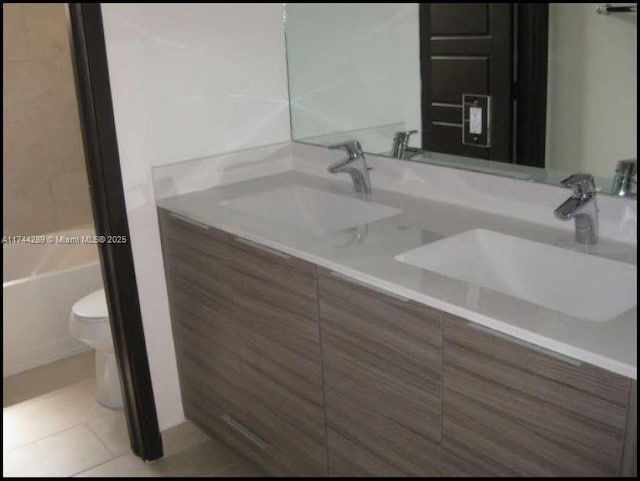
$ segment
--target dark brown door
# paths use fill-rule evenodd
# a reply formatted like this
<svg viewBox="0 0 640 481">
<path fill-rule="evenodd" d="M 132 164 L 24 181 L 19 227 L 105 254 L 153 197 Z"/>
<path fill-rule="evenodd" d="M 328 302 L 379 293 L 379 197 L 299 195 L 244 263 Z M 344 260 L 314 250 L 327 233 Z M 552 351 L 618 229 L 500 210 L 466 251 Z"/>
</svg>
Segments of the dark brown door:
<svg viewBox="0 0 640 481">
<path fill-rule="evenodd" d="M 431 3 L 420 5 L 422 90 L 423 148 L 432 151 L 507 162 L 512 162 L 512 138 L 513 110 L 512 93 L 513 69 L 512 27 L 513 8 L 511 4 L 497 3 Z M 490 116 L 485 119 L 490 132 L 489 141 L 485 142 L 482 136 L 469 139 L 463 143 L 463 94 L 490 96 Z M 481 113 L 486 116 L 486 108 Z"/>
</svg>

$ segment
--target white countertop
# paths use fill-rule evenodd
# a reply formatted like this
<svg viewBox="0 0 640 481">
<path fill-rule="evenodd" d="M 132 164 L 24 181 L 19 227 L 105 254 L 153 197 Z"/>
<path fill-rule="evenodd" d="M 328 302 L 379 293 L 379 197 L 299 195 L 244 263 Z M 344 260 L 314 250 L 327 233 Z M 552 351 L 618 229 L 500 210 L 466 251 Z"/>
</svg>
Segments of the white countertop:
<svg viewBox="0 0 640 481">
<path fill-rule="evenodd" d="M 637 375 L 637 305 L 610 321 L 594 322 L 573 317 L 514 297 L 405 264 L 393 258 L 399 254 L 446 237 L 472 229 L 481 228 L 571 249 L 575 248 L 572 238 L 567 232 L 502 216 L 374 188 L 372 201 L 401 209 L 403 214 L 372 222 L 365 227 L 324 235 L 313 235 L 222 206 L 222 201 L 291 185 L 306 186 L 355 198 L 351 184 L 292 171 L 285 173 L 208 189 L 159 200 L 159 206 L 193 220 L 260 243 L 392 293 L 422 303 L 558 353 L 635 379 Z M 592 254 L 637 265 L 637 247 L 605 240 L 599 243 Z"/>
</svg>

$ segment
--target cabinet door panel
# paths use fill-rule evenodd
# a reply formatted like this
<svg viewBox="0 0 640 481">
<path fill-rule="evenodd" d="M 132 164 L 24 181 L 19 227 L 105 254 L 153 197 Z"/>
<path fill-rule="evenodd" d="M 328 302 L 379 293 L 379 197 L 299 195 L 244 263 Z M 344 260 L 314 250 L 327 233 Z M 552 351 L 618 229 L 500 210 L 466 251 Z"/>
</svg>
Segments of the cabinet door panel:
<svg viewBox="0 0 640 481">
<path fill-rule="evenodd" d="M 216 229 L 196 226 L 161 208 L 158 209 L 163 251 L 166 255 L 165 246 L 175 246 L 177 252 L 198 254 L 214 261 L 219 265 L 229 264 L 233 259 L 233 252 L 231 248 L 232 236 Z"/>
<path fill-rule="evenodd" d="M 637 477 L 637 381 L 633 380 L 631 386 L 628 407 L 627 424 L 623 460 L 621 468 L 621 475 L 624 477 Z"/>
<path fill-rule="evenodd" d="M 265 338 L 275 344 L 283 345 L 289 350 L 303 357 L 318 361 L 320 352 L 319 341 L 319 328 L 317 322 L 310 318 L 293 313 L 285 309 L 280 309 L 265 303 L 259 299 L 253 298 L 248 295 L 242 294 L 235 297 L 237 310 L 235 318 L 239 328 Z"/>
<path fill-rule="evenodd" d="M 322 369 L 316 358 L 295 350 L 285 342 L 277 342 L 258 333 L 244 329 L 241 331 L 244 338 L 244 348 L 240 355 L 244 363 L 263 372 L 265 377 L 280 385 L 284 386 L 297 396 L 317 406 L 323 406 Z"/>
<path fill-rule="evenodd" d="M 370 476 L 391 477 L 398 476 L 398 469 L 394 466 L 387 464 L 376 452 L 369 450 L 359 442 L 350 440 L 328 427 L 327 434 L 328 445 L 331 446 L 330 470 L 333 477 L 361 477 L 365 473 L 375 473 Z"/>
<path fill-rule="evenodd" d="M 432 309 L 402 301 L 333 276 L 330 272 L 319 269 L 318 279 L 327 424 L 330 474 L 334 476 L 359 475 L 437 475 L 440 471 L 440 314 Z"/>
<path fill-rule="evenodd" d="M 174 335 L 185 414 L 200 426 L 237 448 L 272 474 L 321 476 L 327 474 L 326 435 L 314 266 L 298 259 L 263 250 L 215 229 L 200 228 L 160 210 L 164 255 Z"/>
<path fill-rule="evenodd" d="M 297 259 L 284 259 L 236 241 L 233 247 L 237 249 L 234 270 L 229 280 L 234 290 L 236 309 L 234 318 L 243 343 L 240 355 L 243 361 L 243 378 L 246 396 L 245 405 L 250 414 L 250 426 L 283 454 L 282 462 L 298 475 L 321 476 L 327 475 L 326 440 L 320 347 L 314 267 Z"/>
<path fill-rule="evenodd" d="M 443 412 L 443 472 L 448 475 L 465 475 L 590 476 L 618 474 L 624 437 L 629 380 L 590 365 L 569 363 L 473 328 L 464 320 L 445 315 L 444 327 Z"/>
</svg>

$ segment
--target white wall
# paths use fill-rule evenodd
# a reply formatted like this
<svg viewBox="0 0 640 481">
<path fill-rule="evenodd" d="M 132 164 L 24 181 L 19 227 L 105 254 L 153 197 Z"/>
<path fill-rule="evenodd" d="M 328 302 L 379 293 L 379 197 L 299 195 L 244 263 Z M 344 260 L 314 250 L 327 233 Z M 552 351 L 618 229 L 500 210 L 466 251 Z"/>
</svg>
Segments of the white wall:
<svg viewBox="0 0 640 481">
<path fill-rule="evenodd" d="M 582 171 L 605 177 L 612 177 L 617 160 L 637 157 L 637 14 L 597 15 L 595 3 L 561 4 L 549 3 L 549 61 L 547 127 L 547 167 L 576 172 Z"/>
<path fill-rule="evenodd" d="M 418 4 L 402 3 L 381 4 L 375 3 L 354 4 L 324 3 L 288 3 L 287 8 L 287 43 L 289 64 L 293 128 L 293 138 L 300 139 L 389 124 L 404 123 L 406 129 L 421 129 L 420 96 L 419 26 Z M 391 151 L 393 136 L 392 132 L 387 140 L 383 138 L 381 145 L 363 145 L 367 152 Z M 411 146 L 419 146 L 420 134 L 411 139 Z"/>
<path fill-rule="evenodd" d="M 161 252 L 151 173 L 152 166 L 244 148 L 290 140 L 290 132 L 282 4 L 102 4 L 103 16 L 119 150 L 134 260 L 153 386 L 161 430 L 182 422 L 183 418 Z"/>
</svg>

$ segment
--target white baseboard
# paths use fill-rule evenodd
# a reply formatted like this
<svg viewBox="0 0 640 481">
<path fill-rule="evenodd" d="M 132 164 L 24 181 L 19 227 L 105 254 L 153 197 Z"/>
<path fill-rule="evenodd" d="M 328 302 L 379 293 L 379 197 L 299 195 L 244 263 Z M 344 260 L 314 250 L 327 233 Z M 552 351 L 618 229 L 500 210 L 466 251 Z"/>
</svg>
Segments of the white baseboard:
<svg viewBox="0 0 640 481">
<path fill-rule="evenodd" d="M 60 360 L 91 349 L 90 347 L 74 338 L 70 336 L 56 339 L 28 350 L 9 355 L 3 354 L 3 378 L 17 374 L 24 371 Z"/>
</svg>

